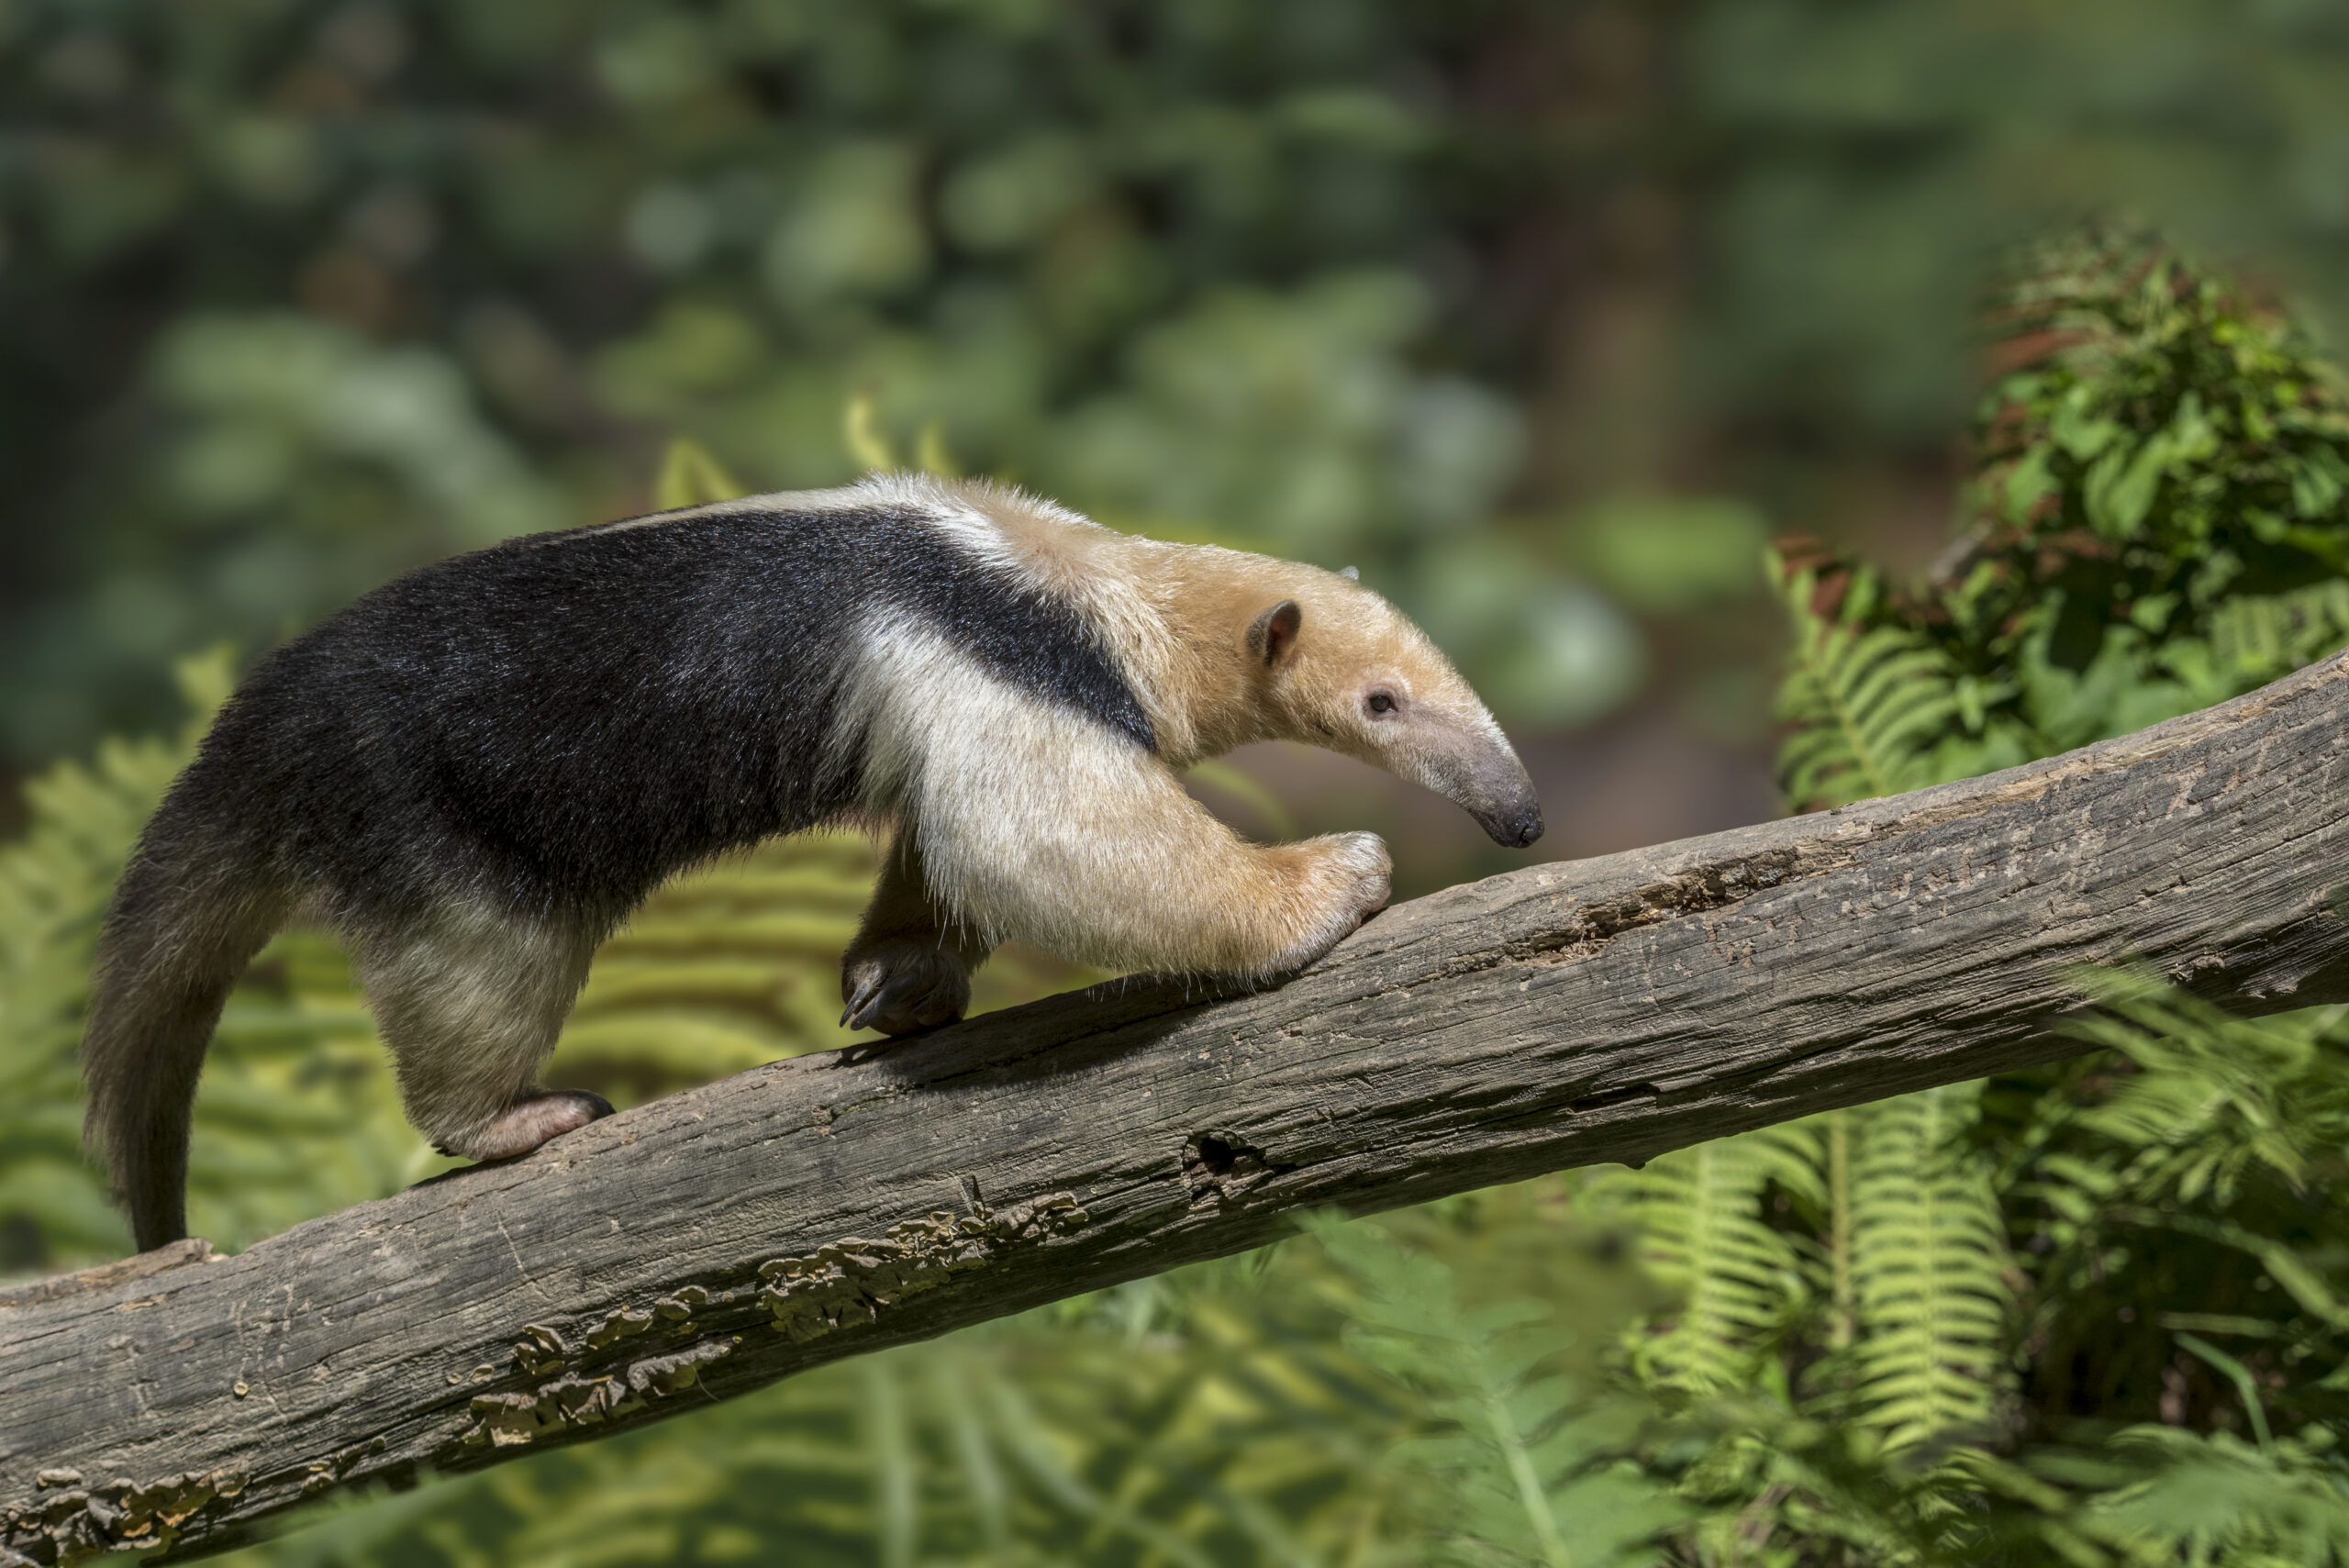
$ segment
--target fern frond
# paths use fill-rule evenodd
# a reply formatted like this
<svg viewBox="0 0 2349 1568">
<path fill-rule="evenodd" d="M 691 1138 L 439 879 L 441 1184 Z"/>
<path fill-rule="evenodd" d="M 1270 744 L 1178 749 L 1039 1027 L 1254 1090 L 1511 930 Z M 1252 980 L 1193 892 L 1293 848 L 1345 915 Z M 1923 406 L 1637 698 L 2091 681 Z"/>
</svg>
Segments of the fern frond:
<svg viewBox="0 0 2349 1568">
<path fill-rule="evenodd" d="M 1774 556 L 1772 567 L 1794 619 L 1795 642 L 1779 697 L 1779 717 L 1792 728 L 1779 749 L 1778 768 L 1782 794 L 1799 809 L 1816 809 L 1898 793 L 1933 781 L 1933 752 L 1960 713 L 1956 673 L 1941 651 L 1922 636 L 1902 627 L 1868 625 L 1820 614 L 1814 606 L 1818 587 L 1814 573 L 1789 570 Z"/>
<path fill-rule="evenodd" d="M 2211 663 L 2197 699 L 2209 690 L 2210 704 L 2253 690 L 2339 650 L 2349 639 L 2349 580 L 2338 577 L 2270 596 L 2242 595 L 2228 598 L 2210 611 L 2208 646 Z"/>
<path fill-rule="evenodd" d="M 1794 1123 L 1702 1143 L 1659 1157 L 1641 1170 L 1609 1173 L 1591 1184 L 1591 1197 L 1600 1211 L 1617 1213 L 1639 1226 L 1641 1258 L 1659 1282 L 1678 1298 L 1676 1310 L 1633 1331 L 1633 1358 L 1643 1380 L 1656 1386 L 1701 1394 L 1737 1386 L 1753 1377 L 1758 1360 L 1800 1315 L 1810 1295 L 1801 1259 L 1789 1240 L 1763 1218 L 1764 1194 L 1773 1183 L 1812 1198 L 1820 1195 L 1821 1145 L 1815 1127 Z"/>
<path fill-rule="evenodd" d="M 1979 1100 L 1971 1085 L 1951 1085 L 1878 1102 L 1859 1113 L 1851 1182 L 1852 1271 L 1858 1332 L 1852 1349 L 1854 1418 L 1895 1451 L 1989 1425 L 2010 1382 L 2001 1353 L 2014 1306 L 2003 1217 L 1982 1161 L 1961 1142 Z"/>
<path fill-rule="evenodd" d="M 2338 1461 L 2324 1446 L 2290 1440 L 2255 1446 L 2222 1433 L 2207 1436 L 2172 1427 L 2143 1426 L 2121 1432 L 2106 1445 L 2105 1457 L 2120 1485 L 2090 1499 L 2077 1516 L 2083 1532 L 2129 1552 L 2132 1561 L 2264 1568 L 2349 1563 L 2349 1489 L 2343 1489 Z"/>
<path fill-rule="evenodd" d="M 1559 1360 L 1575 1340 L 1548 1305 L 1526 1300 L 1469 1308 L 1459 1302 L 1452 1270 L 1425 1251 L 1409 1250 L 1375 1225 L 1323 1219 L 1309 1226 L 1326 1251 L 1356 1285 L 1348 1342 L 1359 1355 L 1422 1397 L 1431 1428 L 1395 1451 L 1394 1462 L 1437 1484 L 1431 1501 L 1444 1532 L 1435 1546 L 1452 1562 L 1502 1567 L 1606 1568 L 1660 1561 L 1657 1538 L 1684 1513 L 1664 1487 L 1628 1461 L 1648 1412 L 1638 1401 L 1581 1394 L 1558 1372 Z"/>
<path fill-rule="evenodd" d="M 2076 1125 L 2129 1154 L 2110 1183 L 2112 1195 L 2141 1203 L 2213 1201 L 2221 1208 L 2231 1206 L 2249 1173 L 2264 1171 L 2295 1190 L 2306 1184 L 2314 1161 L 2349 1137 L 2349 1054 L 2339 1037 L 2349 1010 L 2332 1007 L 2254 1018 L 2240 1018 L 2152 977 L 2128 972 L 2083 972 L 2078 981 L 2099 1006 L 2095 1015 L 2065 1024 L 2065 1033 L 2121 1051 L 2140 1071 L 2119 1079 L 2109 1097 L 2078 1111 Z"/>
</svg>

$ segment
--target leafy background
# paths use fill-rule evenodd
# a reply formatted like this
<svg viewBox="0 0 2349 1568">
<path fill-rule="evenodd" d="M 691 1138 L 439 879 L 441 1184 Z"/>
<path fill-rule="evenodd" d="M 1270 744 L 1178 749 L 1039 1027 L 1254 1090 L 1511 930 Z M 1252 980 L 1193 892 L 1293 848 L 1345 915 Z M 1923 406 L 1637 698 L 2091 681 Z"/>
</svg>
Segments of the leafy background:
<svg viewBox="0 0 2349 1568">
<path fill-rule="evenodd" d="M 1453 648 L 1523 743 L 1556 822 L 1543 853 L 1586 853 L 2005 766 L 2249 689 L 2349 638 L 2349 426 L 2324 339 L 2349 320 L 2349 15 L 2330 0 L 2009 6 L 1364 0 L 354 3 L 4 0 L 0 50 L 0 747 L 17 788 L 0 860 L 0 1270 L 38 1273 L 120 1251 L 123 1229 L 77 1155 L 72 1054 L 94 925 L 131 836 L 243 658 L 403 565 L 504 535 L 650 506 L 674 436 L 698 443 L 672 484 L 830 483 L 874 453 L 1013 475 L 1120 525 L 1357 565 Z M 2105 974 L 2070 1064 L 1830 1115 L 1616 1171 L 1468 1196 L 833 1369 L 661 1428 L 328 1513 L 252 1556 L 327 1562 L 792 1561 L 853 1563 L 2326 1563 L 2349 1556 L 2343 1158 L 2349 1142 L 2349 1018 L 2332 1009 L 2237 1021 L 2131 974 Z M 841 1038 L 824 1004 L 871 865 L 859 841 L 814 839 L 680 882 L 602 954 L 557 1070 L 627 1102 Z M 231 1005 L 200 1099 L 193 1215 L 232 1246 L 439 1169 L 400 1118 L 340 954 L 297 932 L 267 952 Z M 1273 750 L 1197 781 L 1251 831 L 1381 827 L 1413 892 L 1504 865 L 1454 814 L 1344 763 Z M 988 1006 L 1080 979 L 1035 954 L 985 971 Z"/>
</svg>

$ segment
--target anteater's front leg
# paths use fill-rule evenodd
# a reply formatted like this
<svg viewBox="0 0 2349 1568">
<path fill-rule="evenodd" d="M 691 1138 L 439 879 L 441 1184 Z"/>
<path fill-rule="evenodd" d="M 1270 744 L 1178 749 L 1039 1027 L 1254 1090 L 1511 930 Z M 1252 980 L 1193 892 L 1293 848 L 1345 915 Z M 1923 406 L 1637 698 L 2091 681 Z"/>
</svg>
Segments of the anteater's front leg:
<svg viewBox="0 0 2349 1568">
<path fill-rule="evenodd" d="M 1005 767 L 946 773 L 924 791 L 917 831 L 933 898 L 990 939 L 1020 938 L 1071 959 L 1117 970 L 1267 978 L 1288 973 L 1321 956 L 1388 899 L 1389 860 L 1383 843 L 1369 832 L 1328 835 L 1291 844 L 1262 846 L 1245 842 L 1187 795 L 1170 768 L 1123 741 L 1063 733 L 1051 758 L 1012 759 Z"/>
<path fill-rule="evenodd" d="M 971 973 L 992 950 L 967 924 L 952 919 L 934 903 L 924 882 L 914 833 L 903 830 L 896 835 L 855 939 L 842 958 L 842 1025 L 897 1035 L 958 1019 L 968 1003 Z"/>
</svg>

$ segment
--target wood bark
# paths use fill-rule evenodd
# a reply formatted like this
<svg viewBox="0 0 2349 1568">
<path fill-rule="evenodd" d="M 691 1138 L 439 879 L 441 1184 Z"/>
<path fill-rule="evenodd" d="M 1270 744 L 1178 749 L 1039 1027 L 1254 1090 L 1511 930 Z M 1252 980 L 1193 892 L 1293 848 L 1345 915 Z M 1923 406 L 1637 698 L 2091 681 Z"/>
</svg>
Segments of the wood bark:
<svg viewBox="0 0 2349 1568">
<path fill-rule="evenodd" d="M 2054 1057 L 2080 1048 L 2048 1025 L 2078 1004 L 2077 965 L 2137 962 L 2244 1011 L 2349 998 L 2349 901 L 2335 846 L 2349 816 L 2349 658 L 2335 658 L 2238 701 L 2060 758 L 1982 779 L 1590 862 L 1539 865 L 1392 908 L 1285 987 L 1217 998 L 1164 980 L 1117 983 L 974 1020 L 907 1043 L 784 1061 L 611 1118 L 507 1165 L 471 1169 L 300 1227 L 225 1259 L 195 1243 L 0 1296 L 0 1564 L 164 1540 L 187 1556 L 234 1543 L 269 1517 L 337 1486 L 467 1469 L 652 1420 L 811 1367 L 1274 1239 L 1292 1209 L 1330 1204 L 1363 1213 L 1593 1162 L 1631 1162 L 1743 1129 Z"/>
</svg>

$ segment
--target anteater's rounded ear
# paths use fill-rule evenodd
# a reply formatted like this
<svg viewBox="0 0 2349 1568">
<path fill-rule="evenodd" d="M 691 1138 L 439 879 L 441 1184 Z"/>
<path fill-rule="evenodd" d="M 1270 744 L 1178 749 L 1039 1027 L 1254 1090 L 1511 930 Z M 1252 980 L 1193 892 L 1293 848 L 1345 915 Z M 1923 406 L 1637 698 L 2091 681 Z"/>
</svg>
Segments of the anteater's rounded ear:
<svg viewBox="0 0 2349 1568">
<path fill-rule="evenodd" d="M 1358 581 L 1360 576 L 1358 566 L 1350 564 L 1341 569 L 1337 574 L 1341 577 L 1350 580 Z"/>
<path fill-rule="evenodd" d="M 1266 667 L 1275 664 L 1294 647 L 1302 617 L 1300 606 L 1293 600 L 1284 600 L 1264 611 L 1253 622 L 1248 630 L 1247 644 L 1251 655 Z"/>
</svg>

